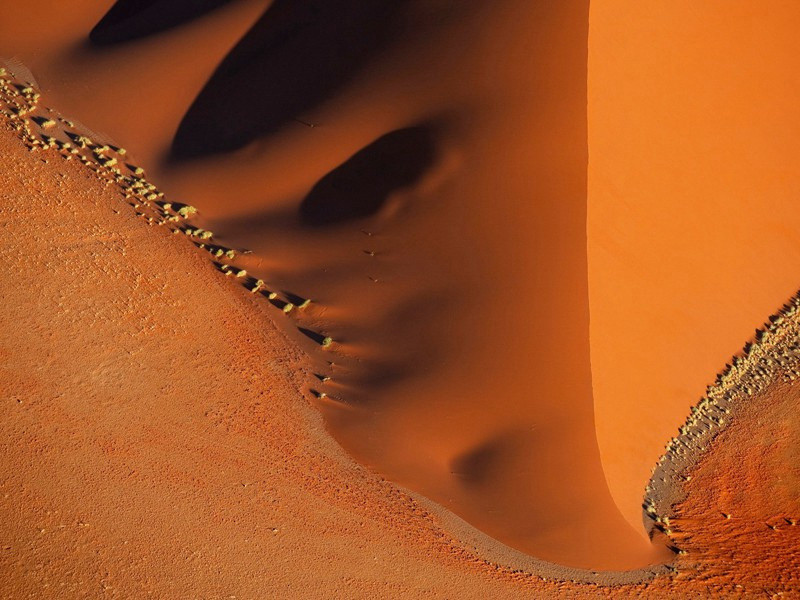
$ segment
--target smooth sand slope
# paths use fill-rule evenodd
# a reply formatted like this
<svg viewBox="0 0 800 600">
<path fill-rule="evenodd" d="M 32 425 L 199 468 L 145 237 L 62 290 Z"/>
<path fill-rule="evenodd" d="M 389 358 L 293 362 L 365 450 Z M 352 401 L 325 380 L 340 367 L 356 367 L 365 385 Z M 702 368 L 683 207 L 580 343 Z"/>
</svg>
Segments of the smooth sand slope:
<svg viewBox="0 0 800 600">
<path fill-rule="evenodd" d="M 593 384 L 598 441 L 611 493 L 630 523 L 638 523 L 641 483 L 687 409 L 697 401 L 718 371 L 776 308 L 798 288 L 800 213 L 796 210 L 800 185 L 800 117 L 796 100 L 800 93 L 800 5 L 788 0 L 762 2 L 717 0 L 662 2 L 607 0 L 592 3 L 589 38 L 589 187 L 588 232 Z"/>
<path fill-rule="evenodd" d="M 744 597 L 779 597 L 800 592 L 796 547 L 800 511 L 796 449 L 800 332 L 797 299 L 715 385 L 673 442 L 648 488 L 648 524 L 676 552 L 671 568 L 659 572 L 601 573 L 574 571 L 537 561 L 497 544 L 429 502 L 411 496 L 353 463 L 326 434 L 318 414 L 301 395 L 310 361 L 278 329 L 265 289 L 253 291 L 250 276 L 236 277 L 239 255 L 216 257 L 217 245 L 184 218 L 190 213 L 128 167 L 125 152 L 79 137 L 70 121 L 39 106 L 36 88 L 5 83 L 0 151 L 0 258 L 7 267 L 1 274 L 0 367 L 2 445 L 0 449 L 0 518 L 2 597 L 205 597 L 218 598 L 529 597 L 693 597 L 723 594 Z"/>
<path fill-rule="evenodd" d="M 275 2 L 254 21 L 255 6 L 234 3 L 168 31 L 117 43 L 125 21 L 111 23 L 86 8 L 84 24 L 73 23 L 74 39 L 57 43 L 39 31 L 34 50 L 17 49 L 61 107 L 128 148 L 173 198 L 190 199 L 222 241 L 254 251 L 245 268 L 297 302 L 314 302 L 286 332 L 313 350 L 316 334 L 335 339 L 335 347 L 317 357 L 315 380 L 310 381 L 332 434 L 364 464 L 442 504 L 497 539 L 540 558 L 587 569 L 631 569 L 661 562 L 669 555 L 646 539 L 642 525 L 626 523 L 608 491 L 595 436 L 590 360 L 586 238 L 586 128 L 588 1 L 531 4 L 517 0 L 487 3 L 396 1 L 381 4 L 341 0 L 334 2 Z"/>
<path fill-rule="evenodd" d="M 590 569 L 630 569 L 669 560 L 672 554 L 647 540 L 640 505 L 649 471 L 703 389 L 758 324 L 794 290 L 798 256 L 787 217 L 760 220 L 764 214 L 783 214 L 793 195 L 792 136 L 774 135 L 781 124 L 791 130 L 790 106 L 776 100 L 769 127 L 756 118 L 742 131 L 738 122 L 776 94 L 791 65 L 770 59 L 790 48 L 792 6 L 782 4 L 767 12 L 742 2 L 723 19 L 715 36 L 694 36 L 672 47 L 672 33 L 684 26 L 679 8 L 659 4 L 658 20 L 618 3 L 561 2 L 355 2 L 252 2 L 230 2 L 211 12 L 130 11 L 126 1 L 105 18 L 108 2 L 89 3 L 80 12 L 49 1 L 18 9 L 0 31 L 0 52 L 21 55 L 59 106 L 130 149 L 171 197 L 200 207 L 199 225 L 215 231 L 222 245 L 253 250 L 237 264 L 277 294 L 269 308 L 283 332 L 314 357 L 302 387 L 322 411 L 330 431 L 363 465 L 442 504 L 495 538 L 539 558 Z M 750 37 L 731 61 L 752 66 L 774 88 L 740 95 L 748 80 L 741 69 L 716 70 L 745 22 Z M 699 33 L 723 6 L 709 2 L 689 20 Z M 683 141 L 714 111 L 723 116 L 700 129 L 692 153 Z M 683 64 L 673 79 L 656 66 L 673 61 L 679 49 Z M 761 156 L 757 175 L 747 176 L 751 153 Z M 744 229 L 760 241 L 751 249 L 741 244 Z M 712 76 L 727 85 L 708 87 L 702 83 Z M 708 172 L 732 174 L 710 182 Z"/>
</svg>

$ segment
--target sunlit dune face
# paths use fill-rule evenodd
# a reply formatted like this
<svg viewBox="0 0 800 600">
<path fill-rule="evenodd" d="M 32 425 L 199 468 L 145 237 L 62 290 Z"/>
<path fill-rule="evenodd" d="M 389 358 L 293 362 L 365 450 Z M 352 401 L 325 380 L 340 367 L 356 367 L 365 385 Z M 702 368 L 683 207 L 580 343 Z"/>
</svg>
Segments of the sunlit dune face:
<svg viewBox="0 0 800 600">
<path fill-rule="evenodd" d="M 206 2 L 194 10 L 186 3 L 161 1 L 136 10 L 124 1 L 106 15 L 106 1 L 68 15 L 62 3 L 40 2 L 35 11 L 53 17 L 33 33 L 0 30 L 0 53 L 21 55 L 62 109 L 126 146 L 166 193 L 197 205 L 205 224 L 231 245 L 251 249 L 246 269 L 303 307 L 282 314 L 286 303 L 274 301 L 276 319 L 311 355 L 309 388 L 336 439 L 362 463 L 445 506 L 498 540 L 540 558 L 591 569 L 630 569 L 668 559 L 666 551 L 644 537 L 640 506 L 650 467 L 703 388 L 758 323 L 783 301 L 788 267 L 736 319 L 736 337 L 683 338 L 654 343 L 660 330 L 639 326 L 628 332 L 618 313 L 638 279 L 608 265 L 609 232 L 589 217 L 624 206 L 627 154 L 617 162 L 595 159 L 593 147 L 615 150 L 617 132 L 596 109 L 616 110 L 601 92 L 611 82 L 638 86 L 602 64 L 603 51 L 625 46 L 626 32 L 613 29 L 613 1 L 591 30 L 599 46 L 590 48 L 588 1 L 432 1 Z M 722 275 L 705 288 L 710 255 L 686 253 L 675 268 L 684 270 L 689 259 L 705 266 L 690 273 L 696 295 L 689 299 L 666 286 L 654 307 L 673 315 L 675 331 L 691 331 L 716 289 L 731 291 L 737 270 L 715 263 Z M 656 255 L 629 249 L 643 260 L 639 274 L 665 261 L 657 210 L 648 219 L 619 217 L 638 244 L 663 249 Z M 658 400 L 650 402 L 642 386 L 621 397 L 631 372 L 639 382 L 651 376 Z M 595 353 L 636 346 L 620 368 Z M 672 357 L 688 348 L 704 369 L 687 370 Z M 696 211 L 694 217 L 712 228 L 718 215 Z M 649 408 L 632 420 L 631 397 Z M 618 127 L 637 128 L 639 121 L 618 116 Z M 589 53 L 602 78 L 586 74 Z M 606 178 L 617 174 L 619 184 L 609 196 Z M 652 158 L 639 168 L 657 170 L 663 161 Z M 719 243 L 734 247 L 736 237 L 718 236 Z M 699 42 L 685 50 L 687 58 L 703 49 Z M 64 13 L 69 34 L 54 25 Z M 638 318 L 647 321 L 653 310 L 644 305 Z M 673 218 L 668 235 L 682 235 Z M 734 223 L 753 215 L 740 210 Z M 676 400 L 666 394 L 682 385 Z"/>
<path fill-rule="evenodd" d="M 589 203 L 588 222 L 592 360 L 598 440 L 610 490 L 630 522 L 640 521 L 639 507 L 632 502 L 668 438 L 676 434 L 676 426 L 732 356 L 798 287 L 800 213 L 796 210 L 800 180 L 800 68 L 800 11 L 796 2 L 710 1 L 647 2 L 617 0 L 592 3 L 589 41 Z"/>
</svg>

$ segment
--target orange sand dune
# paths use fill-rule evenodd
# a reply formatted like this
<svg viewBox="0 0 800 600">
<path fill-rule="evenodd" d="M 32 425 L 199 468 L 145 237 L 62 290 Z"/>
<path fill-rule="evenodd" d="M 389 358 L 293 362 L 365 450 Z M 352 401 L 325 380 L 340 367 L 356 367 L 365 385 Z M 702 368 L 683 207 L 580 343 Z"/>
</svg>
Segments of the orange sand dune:
<svg viewBox="0 0 800 600">
<path fill-rule="evenodd" d="M 593 383 L 598 441 L 611 494 L 631 524 L 640 522 L 640 488 L 668 437 L 717 372 L 777 307 L 796 290 L 800 281 L 800 214 L 796 209 L 800 187 L 800 117 L 796 100 L 800 95 L 800 7 L 795 2 L 707 1 L 647 2 L 612 0 L 593 4 L 590 18 L 589 95 L 589 262 Z"/>
<path fill-rule="evenodd" d="M 177 30 L 125 44 L 78 48 L 32 66 L 61 106 L 128 148 L 173 197 L 190 199 L 220 238 L 255 251 L 245 267 L 275 288 L 314 303 L 289 326 L 296 339 L 314 351 L 314 335 L 331 336 L 336 345 L 317 356 L 316 378 L 310 381 L 331 431 L 351 453 L 389 478 L 438 501 L 494 537 L 535 556 L 573 566 L 600 569 L 637 568 L 668 556 L 625 523 L 607 490 L 595 438 L 589 354 L 586 260 L 586 48 L 588 3 L 583 0 L 532 8 L 528 2 L 462 3 L 393 2 L 381 7 L 348 0 L 307 10 L 283 1 L 273 4 L 228 55 L 201 91 L 189 83 L 206 77 L 225 52 L 196 45 L 211 34 L 219 44 L 244 30 L 244 6 L 200 17 Z M 86 97 L 71 84 L 79 72 L 102 92 Z M 163 104 L 152 97 L 179 86 Z M 120 109 L 133 117 L 121 124 Z"/>
<path fill-rule="evenodd" d="M 406 598 L 651 597 L 770 596 L 800 592 L 796 547 L 798 514 L 796 469 L 785 471 L 798 426 L 795 386 L 773 382 L 772 376 L 794 375 L 785 367 L 763 371 L 755 398 L 742 398 L 732 416 L 735 421 L 686 472 L 665 471 L 670 487 L 659 499 L 657 519 L 680 550 L 670 570 L 634 584 L 606 583 L 627 574 L 580 573 L 533 561 L 498 545 L 419 498 L 412 498 L 351 462 L 325 434 L 318 416 L 300 396 L 305 359 L 275 328 L 261 300 L 226 279 L 184 239 L 135 216 L 106 170 L 91 162 L 78 168 L 64 163 L 65 150 L 27 152 L 3 127 L 0 143 L 4 169 L 0 174 L 0 257 L 9 268 L 1 272 L 4 307 L 0 320 L 1 439 L 0 496 L 2 598 L 125 597 L 153 597 Z M 788 360 L 787 348 L 800 348 L 796 313 L 774 354 L 775 341 L 750 353 L 755 364 Z M 20 274 L 41 274 L 20 286 Z M 796 350 L 791 353 L 794 374 L 800 367 Z M 588 578 L 607 582 L 599 585 L 571 581 Z"/>
<path fill-rule="evenodd" d="M 670 567 L 611 574 L 569 569 L 539 561 L 495 542 L 426 499 L 413 496 L 351 462 L 324 432 L 318 415 L 300 395 L 310 365 L 297 346 L 278 332 L 269 287 L 241 271 L 243 257 L 197 226 L 191 208 L 162 194 L 129 163 L 125 150 L 89 139 L 85 130 L 40 104 L 37 89 L 0 73 L 0 258 L 7 267 L 0 274 L 4 310 L 0 314 L 1 466 L 0 470 L 3 597 L 177 596 L 322 598 L 539 597 L 779 597 L 800 592 L 796 547 L 800 508 L 793 446 L 798 428 L 795 382 L 800 376 L 800 295 L 795 298 L 709 391 L 671 442 L 647 488 L 646 512 L 650 530 L 676 553 Z"/>
<path fill-rule="evenodd" d="M 645 537 L 640 505 L 648 472 L 704 387 L 759 323 L 793 291 L 798 256 L 789 218 L 763 218 L 783 212 L 794 191 L 793 144 L 789 53 L 796 8 L 784 3 L 767 12 L 751 2 L 728 4 L 637 6 L 572 0 L 560 3 L 395 1 L 379 5 L 353 1 L 268 4 L 254 1 L 228 3 L 201 15 L 170 16 L 147 32 L 151 17 L 101 20 L 108 4 L 98 1 L 79 11 L 46 1 L 11 17 L 0 33 L 0 52 L 23 57 L 57 105 L 130 149 L 172 198 L 193 203 L 221 241 L 253 250 L 241 265 L 283 295 L 273 302 L 285 332 L 313 355 L 315 376 L 306 382 L 336 439 L 363 464 L 447 507 L 486 533 L 537 558 L 589 569 L 630 569 L 666 561 L 671 554 Z M 744 230 L 760 241 L 757 252 L 742 243 Z"/>
</svg>

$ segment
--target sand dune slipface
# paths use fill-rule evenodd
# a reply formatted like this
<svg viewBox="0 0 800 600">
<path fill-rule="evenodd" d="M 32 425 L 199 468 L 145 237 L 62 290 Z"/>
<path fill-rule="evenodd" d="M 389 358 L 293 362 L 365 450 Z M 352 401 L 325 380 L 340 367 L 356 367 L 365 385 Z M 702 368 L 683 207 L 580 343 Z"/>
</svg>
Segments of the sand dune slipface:
<svg viewBox="0 0 800 600">
<path fill-rule="evenodd" d="M 594 3 L 590 19 L 589 102 L 589 211 L 588 216 L 592 359 L 598 441 L 611 493 L 631 524 L 639 521 L 640 486 L 680 419 L 712 383 L 713 377 L 771 313 L 797 289 L 800 258 L 797 233 L 800 229 L 796 208 L 800 178 L 800 119 L 795 100 L 800 92 L 798 72 L 800 11 L 792 2 L 642 2 L 612 1 Z"/>
<path fill-rule="evenodd" d="M 587 251 L 587 164 L 592 144 L 614 139 L 599 127 L 587 132 L 586 99 L 598 91 L 587 85 L 588 2 L 535 3 L 507 0 L 500 2 L 309 2 L 301 9 L 289 2 L 236 2 L 192 12 L 176 8 L 174 16 L 142 30 L 147 15 L 117 10 L 124 18 L 103 18 L 103 2 L 72 17 L 71 34 L 30 43 L 10 30 L 0 51 L 22 55 L 60 106 L 127 147 L 169 196 L 199 207 L 198 226 L 216 232 L 213 243 L 236 250 L 243 281 L 266 301 L 278 323 L 310 355 L 308 389 L 337 440 L 358 460 L 384 476 L 434 500 L 501 542 L 541 559 L 588 569 L 630 569 L 671 560 L 673 553 L 646 538 L 640 508 L 647 472 L 692 403 L 681 398 L 638 443 L 629 441 L 640 425 L 629 418 L 630 395 L 610 394 L 610 382 L 625 382 L 617 370 L 598 372 L 595 343 L 606 344 L 621 329 L 604 294 L 589 266 L 601 260 L 591 219 Z M 686 342 L 709 364 L 721 365 L 742 343 L 732 348 L 708 345 L 700 338 Z M 785 294 L 746 309 L 755 327 Z M 625 366 L 636 374 L 654 360 L 643 351 Z M 596 303 L 605 319 L 592 325 L 590 346 L 589 316 Z M 664 298 L 666 307 L 684 306 L 683 295 Z M 45 11 L 57 22 L 65 8 L 52 4 Z M 696 311 L 715 295 L 697 294 Z M 648 405 L 647 413 L 662 415 L 660 401 Z M 600 378 L 602 396 L 593 395 L 593 379 Z M 91 31 L 102 47 L 85 43 Z M 212 253 L 222 248 L 198 240 Z"/>
<path fill-rule="evenodd" d="M 594 437 L 589 363 L 585 247 L 586 168 L 585 81 L 586 4 L 575 3 L 531 9 L 529 2 L 451 7 L 422 21 L 410 10 L 383 13 L 379 19 L 384 41 L 398 40 L 362 68 L 357 82 L 310 114 L 282 136 L 307 138 L 310 151 L 321 152 L 323 142 L 335 163 L 320 176 L 298 152 L 291 168 L 303 172 L 302 197 L 283 198 L 280 206 L 263 202 L 235 220 L 213 225 L 264 258 L 249 269 L 313 304 L 296 317 L 301 327 L 332 338 L 333 345 L 316 355 L 318 381 L 311 382 L 332 432 L 354 455 L 389 478 L 437 500 L 496 538 L 541 558 L 588 568 L 630 568 L 656 562 L 658 554 L 621 519 L 607 492 Z M 225 74 L 235 68 L 224 63 L 188 112 L 176 139 L 179 156 L 194 154 L 190 140 L 228 145 L 223 133 L 204 129 L 227 124 L 237 102 L 247 101 L 252 92 Z M 281 62 L 269 71 L 281 75 L 258 81 L 266 102 L 298 95 L 289 56 L 324 50 L 307 48 L 306 32 L 330 27 L 324 20 L 310 23 L 281 48 L 234 49 L 230 56 L 248 55 L 247 70 Z M 252 45 L 250 35 L 268 25 L 280 31 L 292 28 L 283 11 L 270 9 L 241 44 Z M 361 2 L 339 6 L 341 23 L 360 23 Z M 386 112 L 365 123 L 359 113 L 376 108 Z M 264 115 L 254 114 L 248 136 L 257 133 Z M 331 69 L 355 69 L 339 55 Z M 227 208 L 202 208 L 204 213 L 226 216 Z M 226 100 L 217 112 L 209 108 L 215 97 Z M 293 144 L 272 142 L 278 155 Z M 196 114 L 211 117 L 187 128 Z M 255 78 L 240 67 L 237 77 Z M 348 130 L 346 119 L 362 130 Z"/>
</svg>

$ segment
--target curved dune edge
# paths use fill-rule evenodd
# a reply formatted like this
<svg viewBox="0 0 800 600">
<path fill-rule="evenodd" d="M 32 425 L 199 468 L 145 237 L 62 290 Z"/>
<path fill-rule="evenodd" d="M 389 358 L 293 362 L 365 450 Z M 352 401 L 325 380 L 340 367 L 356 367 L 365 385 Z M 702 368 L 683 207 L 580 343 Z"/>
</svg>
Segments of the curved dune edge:
<svg viewBox="0 0 800 600">
<path fill-rule="evenodd" d="M 6 106 L 17 106 L 1 112 L 31 153 L 54 150 L 63 158 L 78 161 L 95 173 L 106 186 L 117 184 L 137 215 L 151 225 L 163 225 L 174 233 L 184 232 L 198 248 L 209 252 L 218 270 L 253 292 L 254 280 L 248 276 L 236 277 L 235 255 L 229 260 L 225 253 L 228 249 L 214 243 L 213 237 L 203 237 L 204 230 L 192 225 L 191 212 L 186 217 L 178 213 L 180 205 L 164 207 L 167 200 L 146 178 L 134 165 L 123 166 L 128 154 L 83 126 L 61 116 L 51 109 L 40 106 L 40 93 L 30 85 L 31 81 L 27 78 L 16 81 L 2 90 Z M 425 514 L 435 517 L 436 527 L 453 538 L 450 542 L 469 554 L 469 562 L 477 560 L 489 569 L 519 577 L 531 576 L 542 581 L 567 582 L 578 584 L 623 585 L 642 583 L 669 571 L 665 565 L 623 572 L 604 572 L 566 567 L 535 558 L 507 546 L 483 533 L 436 503 L 412 491 L 386 483 L 406 496 L 411 504 L 422 507 Z M 363 470 L 324 432 L 327 445 L 354 469 Z M 84 139 L 75 144 L 64 141 L 72 138 L 79 133 Z M 256 292 L 267 295 L 268 290 L 258 287 Z M 15 62 L 4 62 L 11 68 L 15 68 Z M 41 123 L 44 118 L 53 123 Z M 215 255 L 222 249 L 222 256 Z"/>
<path fill-rule="evenodd" d="M 758 399 L 774 391 L 782 384 L 791 384 L 800 377 L 800 290 L 778 312 L 770 317 L 762 329 L 757 329 L 755 339 L 745 345 L 741 354 L 734 356 L 724 371 L 717 375 L 716 383 L 708 388 L 708 392 L 692 409 L 678 436 L 672 438 L 655 468 L 647 486 L 643 509 L 643 520 L 649 532 L 667 530 L 673 507 L 689 497 L 692 478 L 691 473 L 706 457 L 716 439 L 730 426 L 751 415 L 747 409 Z"/>
<path fill-rule="evenodd" d="M 566 568 L 532 558 L 509 548 L 483 534 L 433 502 L 380 480 L 353 462 L 324 431 L 321 418 L 305 404 L 296 407 L 309 421 L 314 430 L 310 434 L 340 466 L 357 474 L 353 480 L 365 488 L 353 493 L 377 493 L 379 503 L 392 500 L 380 510 L 394 529 L 405 530 L 417 546 L 425 549 L 430 562 L 442 560 L 440 553 L 457 563 L 457 569 L 469 567 L 470 573 L 485 582 L 511 582 L 512 588 L 504 590 L 508 596 L 532 590 L 596 594 L 600 591 L 617 595 L 642 594 L 647 590 L 670 589 L 672 576 L 656 577 L 661 574 L 680 574 L 681 566 L 691 554 L 680 554 L 674 567 L 665 566 L 622 573 L 604 573 Z M 800 300 L 796 298 L 772 322 L 756 344 L 723 375 L 690 417 L 684 432 L 672 441 L 656 470 L 647 490 L 645 516 L 652 529 L 665 530 L 676 505 L 689 496 L 691 487 L 686 485 L 687 472 L 696 467 L 705 456 L 703 452 L 740 412 L 741 399 L 750 398 L 766 390 L 782 375 L 792 381 L 796 375 L 794 354 L 781 349 L 799 335 L 796 313 Z M 32 150 L 53 149 L 66 158 L 71 149 L 29 133 L 35 127 L 23 113 L 9 116 L 8 121 Z M 182 223 L 186 220 L 174 210 L 148 207 L 148 212 L 139 212 L 150 223 Z M 103 153 L 98 160 L 80 160 L 101 176 L 114 176 L 116 165 L 108 165 L 110 154 Z M 39 95 L 33 91 L 24 99 L 34 109 Z M 483 585 L 473 581 L 466 589 L 478 590 Z M 682 550 L 681 544 L 670 531 L 676 550 Z M 439 551 L 428 556 L 432 540 Z M 398 525 L 397 518 L 414 522 Z M 293 384 L 298 395 L 300 391 L 297 380 Z M 135 235 L 147 235 L 145 227 Z M 720 423 L 720 413 L 725 414 L 725 421 Z M 107 177 L 104 182 L 108 187 L 112 182 Z M 319 490 L 323 496 L 331 491 Z"/>
<path fill-rule="evenodd" d="M 800 390 L 795 382 L 800 376 L 800 291 L 761 327 L 726 368 L 695 407 L 660 459 L 647 486 L 642 515 L 651 536 L 664 537 L 677 556 L 674 565 L 677 579 L 695 578 L 704 581 L 704 589 L 715 594 L 780 598 L 787 592 L 800 593 L 800 467 L 798 449 L 800 434 Z"/>
<path fill-rule="evenodd" d="M 408 489 L 397 487 L 435 517 L 442 530 L 455 538 L 458 543 L 477 556 L 489 566 L 504 570 L 508 569 L 515 573 L 530 573 L 545 579 L 578 584 L 588 584 L 604 586 L 629 586 L 648 582 L 660 576 L 672 573 L 673 569 L 668 565 L 656 565 L 646 568 L 624 571 L 602 571 L 573 568 L 541 560 L 510 547 L 487 535 L 448 510 L 429 499 Z"/>
</svg>

